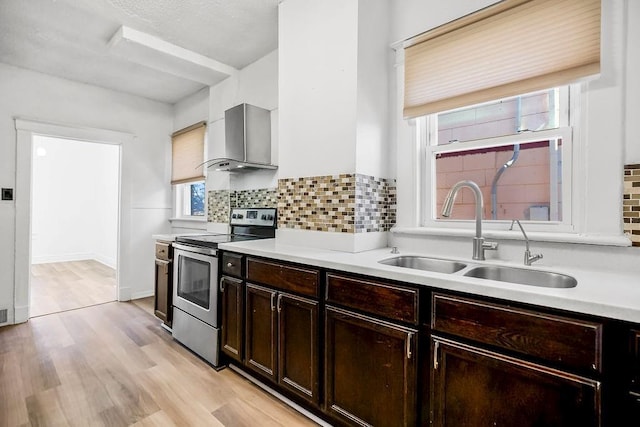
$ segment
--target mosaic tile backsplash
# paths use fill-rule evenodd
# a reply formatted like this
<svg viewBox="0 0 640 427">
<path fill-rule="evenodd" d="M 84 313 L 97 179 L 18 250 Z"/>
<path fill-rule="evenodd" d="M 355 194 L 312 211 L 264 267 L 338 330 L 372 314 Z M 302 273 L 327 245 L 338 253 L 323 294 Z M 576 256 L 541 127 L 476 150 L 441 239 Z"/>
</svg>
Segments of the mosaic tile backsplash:
<svg viewBox="0 0 640 427">
<path fill-rule="evenodd" d="M 388 231 L 395 222 L 396 202 L 396 193 L 395 180 L 382 179 L 360 174 L 344 174 L 340 175 L 280 179 L 278 185 L 278 203 L 279 227 L 307 230 L 352 233 Z"/>
<path fill-rule="evenodd" d="M 229 217 L 230 205 L 230 190 L 213 190 L 208 192 L 208 196 L 207 200 L 208 204 L 207 222 L 228 223 L 230 219 Z"/>
<path fill-rule="evenodd" d="M 268 188 L 264 189 L 244 190 L 213 190 L 208 192 L 208 222 L 229 223 L 230 209 L 236 207 L 277 207 L 277 189 L 273 188 Z"/>
<path fill-rule="evenodd" d="M 268 188 L 264 189 L 247 190 L 237 191 L 231 191 L 231 207 L 256 207 L 273 208 L 277 207 L 278 200 L 276 188 Z"/>
<path fill-rule="evenodd" d="M 624 174 L 623 216 L 624 228 L 624 232 L 630 237 L 633 246 L 640 246 L 640 164 L 625 165 Z"/>
</svg>

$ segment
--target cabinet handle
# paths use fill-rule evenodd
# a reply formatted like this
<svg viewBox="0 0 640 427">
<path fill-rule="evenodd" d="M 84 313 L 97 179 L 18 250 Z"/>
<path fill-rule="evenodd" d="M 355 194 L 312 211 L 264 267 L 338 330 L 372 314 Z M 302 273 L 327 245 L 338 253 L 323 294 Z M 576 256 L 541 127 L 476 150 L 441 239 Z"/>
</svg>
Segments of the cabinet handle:
<svg viewBox="0 0 640 427">
<path fill-rule="evenodd" d="M 275 292 L 271 294 L 271 311 L 275 311 L 275 303 L 274 299 L 275 299 L 276 294 Z"/>
<path fill-rule="evenodd" d="M 220 281 L 219 288 L 221 293 L 225 292 L 224 291 L 224 278 L 221 278 Z"/>
<path fill-rule="evenodd" d="M 230 262 L 228 262 L 226 266 L 229 268 L 233 267 L 233 264 Z"/>
<path fill-rule="evenodd" d="M 439 366 L 438 359 L 439 341 L 435 341 L 434 344 L 434 351 L 433 358 L 434 356 L 433 366 L 434 370 L 438 370 L 438 364 Z"/>
<path fill-rule="evenodd" d="M 280 294 L 278 295 L 277 304 L 277 310 L 279 314 L 281 311 L 281 306 L 282 294 Z"/>
<path fill-rule="evenodd" d="M 412 356 L 411 345 L 412 340 L 414 335 L 412 332 L 409 332 L 406 337 L 406 351 L 407 359 L 410 360 Z"/>
</svg>

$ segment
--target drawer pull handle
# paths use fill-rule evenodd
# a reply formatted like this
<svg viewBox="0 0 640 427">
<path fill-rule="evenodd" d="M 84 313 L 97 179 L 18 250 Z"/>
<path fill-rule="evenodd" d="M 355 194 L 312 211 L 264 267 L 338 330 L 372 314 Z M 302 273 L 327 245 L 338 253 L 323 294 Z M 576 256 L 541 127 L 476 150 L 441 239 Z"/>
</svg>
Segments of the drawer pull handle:
<svg viewBox="0 0 640 427">
<path fill-rule="evenodd" d="M 228 262 L 226 266 L 229 268 L 232 268 L 233 266 L 234 265 L 230 262 Z"/>
<path fill-rule="evenodd" d="M 415 335 L 411 332 L 409 332 L 406 337 L 406 351 L 407 359 L 410 360 L 412 356 L 411 345 L 412 339 L 413 341 L 413 335 Z"/>
</svg>

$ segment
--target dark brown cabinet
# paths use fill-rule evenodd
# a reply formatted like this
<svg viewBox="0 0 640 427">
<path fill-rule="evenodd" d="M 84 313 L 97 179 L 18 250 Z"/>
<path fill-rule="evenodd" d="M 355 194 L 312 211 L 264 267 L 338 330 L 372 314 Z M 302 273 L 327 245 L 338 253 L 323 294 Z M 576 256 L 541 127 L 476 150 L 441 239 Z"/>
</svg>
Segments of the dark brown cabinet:
<svg viewBox="0 0 640 427">
<path fill-rule="evenodd" d="M 277 336 L 275 302 L 277 294 L 274 290 L 248 283 L 246 287 L 246 343 L 245 347 L 246 355 L 246 366 L 276 381 L 276 343 Z"/>
<path fill-rule="evenodd" d="M 242 362 L 243 354 L 243 335 L 244 321 L 243 317 L 244 299 L 244 287 L 241 279 L 224 276 L 220 279 L 221 311 L 221 349 L 227 355 L 238 362 Z"/>
<path fill-rule="evenodd" d="M 596 381 L 549 368 L 476 347 L 432 336 L 433 365 L 431 383 L 431 425 L 436 426 L 491 426 L 495 425 L 516 426 L 568 426 L 600 426 L 600 384 Z"/>
<path fill-rule="evenodd" d="M 500 425 L 537 426 L 601 426 L 601 383 L 597 379 L 602 369 L 602 341 L 603 327 L 601 323 L 542 313 L 480 300 L 434 293 L 432 297 L 431 335 L 430 418 L 433 426 L 475 426 Z M 576 371 L 589 376 L 576 375 Z M 442 337 L 446 334 L 457 338 Z"/>
<path fill-rule="evenodd" d="M 313 300 L 278 291 L 250 283 L 246 284 L 246 366 L 276 382 L 289 391 L 316 405 L 319 401 L 319 375 L 318 302 Z"/>
<path fill-rule="evenodd" d="M 173 291 L 172 282 L 172 247 L 170 243 L 157 241 L 155 247 L 155 271 L 154 300 L 154 314 L 168 326 L 172 327 L 172 295 Z"/>
<path fill-rule="evenodd" d="M 404 327 L 342 309 L 327 306 L 325 312 L 325 368 L 326 410 L 329 414 L 345 423 L 359 425 L 392 426 L 411 426 L 416 424 L 417 362 L 416 348 L 417 338 L 417 330 Z"/>
</svg>

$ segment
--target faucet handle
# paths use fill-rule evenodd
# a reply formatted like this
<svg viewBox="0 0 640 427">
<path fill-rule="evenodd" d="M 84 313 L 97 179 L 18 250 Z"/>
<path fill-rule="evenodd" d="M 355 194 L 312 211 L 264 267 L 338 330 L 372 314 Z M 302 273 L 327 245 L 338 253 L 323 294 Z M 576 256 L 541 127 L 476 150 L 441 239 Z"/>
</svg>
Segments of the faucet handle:
<svg viewBox="0 0 640 427">
<path fill-rule="evenodd" d="M 490 241 L 483 241 L 482 246 L 484 250 L 497 250 L 499 245 L 498 242 Z"/>
<path fill-rule="evenodd" d="M 528 250 L 526 250 L 524 254 L 524 264 L 528 266 L 530 266 L 535 262 L 543 258 L 543 254 L 533 254 Z"/>
</svg>

